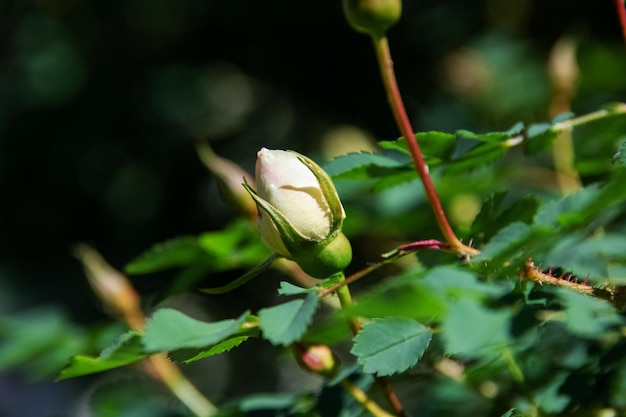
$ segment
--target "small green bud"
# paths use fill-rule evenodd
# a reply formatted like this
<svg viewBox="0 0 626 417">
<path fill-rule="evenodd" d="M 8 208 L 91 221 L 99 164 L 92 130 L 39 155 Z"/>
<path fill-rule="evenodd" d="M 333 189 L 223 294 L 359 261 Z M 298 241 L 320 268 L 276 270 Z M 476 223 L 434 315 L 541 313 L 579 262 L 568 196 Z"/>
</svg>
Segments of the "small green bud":
<svg viewBox="0 0 626 417">
<path fill-rule="evenodd" d="M 349 23 L 354 30 L 376 36 L 383 36 L 387 29 L 394 25 L 398 21 L 401 16 L 402 8 L 401 0 L 343 0 L 344 12 Z"/>
<path fill-rule="evenodd" d="M 319 375 L 325 378 L 331 378 L 337 375 L 339 365 L 339 361 L 327 345 L 315 344 L 295 343 L 293 346 L 293 350 L 295 358 L 299 365 L 305 370 Z"/>
</svg>

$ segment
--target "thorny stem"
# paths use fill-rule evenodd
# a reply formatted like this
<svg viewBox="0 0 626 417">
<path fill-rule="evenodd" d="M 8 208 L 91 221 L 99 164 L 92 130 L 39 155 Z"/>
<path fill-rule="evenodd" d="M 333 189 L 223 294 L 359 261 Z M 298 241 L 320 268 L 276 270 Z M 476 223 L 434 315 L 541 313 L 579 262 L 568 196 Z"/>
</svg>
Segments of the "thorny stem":
<svg viewBox="0 0 626 417">
<path fill-rule="evenodd" d="M 416 139 L 401 96 L 393 68 L 393 63 L 390 52 L 388 41 L 386 37 L 372 35 L 373 43 L 379 65 L 382 80 L 393 115 L 401 134 L 406 140 L 418 174 L 423 185 L 427 198 L 435 216 L 438 225 L 445 239 L 453 251 L 462 255 L 476 255 L 479 251 L 463 244 L 455 234 L 449 223 L 434 185 L 430 176 L 429 171 L 418 143 Z"/>
<path fill-rule="evenodd" d="M 75 254 L 84 266 L 88 279 L 94 291 L 111 313 L 115 313 L 133 330 L 143 332 L 146 319 L 141 309 L 139 296 L 126 277 L 110 266 L 97 251 L 85 244 L 80 244 L 76 247 Z M 165 353 L 160 353 L 149 357 L 146 361 L 147 367 L 151 374 L 162 381 L 178 398 L 184 404 L 198 417 L 209 417 L 217 413 L 217 408 L 205 397 L 195 387 L 167 357 Z"/>
<path fill-rule="evenodd" d="M 585 294 L 594 294 L 594 288 L 585 282 L 581 284 L 576 281 L 568 280 L 572 276 L 557 277 L 541 272 L 541 270 L 535 266 L 530 258 L 525 264 L 522 270 L 521 275 L 522 278 L 536 283 L 567 287 Z"/>
<path fill-rule="evenodd" d="M 616 6 L 619 19 L 622 29 L 625 42 L 626 42 L 626 2 L 623 0 L 615 0 L 615 4 Z"/>
<path fill-rule="evenodd" d="M 392 387 L 387 378 L 374 375 L 374 379 L 394 411 L 395 415 L 399 417 L 407 417 L 403 406 Z M 336 291 L 341 304 L 342 308 L 349 308 L 353 303 L 350 291 L 347 285 L 339 286 Z M 362 328 L 360 323 L 357 318 L 352 318 L 349 323 L 352 333 L 356 336 Z M 342 273 L 341 278 L 345 279 Z"/>
</svg>

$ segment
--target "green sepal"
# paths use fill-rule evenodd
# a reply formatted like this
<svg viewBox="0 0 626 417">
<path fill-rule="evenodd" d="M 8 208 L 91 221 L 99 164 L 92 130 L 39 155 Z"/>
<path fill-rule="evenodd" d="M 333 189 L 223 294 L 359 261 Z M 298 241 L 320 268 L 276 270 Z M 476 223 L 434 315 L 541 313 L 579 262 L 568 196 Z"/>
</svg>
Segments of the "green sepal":
<svg viewBox="0 0 626 417">
<path fill-rule="evenodd" d="M 331 240 L 320 243 L 312 247 L 306 247 L 293 255 L 292 260 L 298 263 L 302 270 L 312 277 L 323 279 L 328 278 L 338 272 L 342 272 L 350 263 L 352 259 L 352 251 L 350 243 L 343 233 L 339 233 Z"/>
<path fill-rule="evenodd" d="M 287 250 L 292 254 L 294 250 L 297 251 L 304 245 L 311 244 L 317 244 L 318 242 L 310 239 L 303 235 L 286 219 L 284 215 L 271 204 L 257 195 L 250 187 L 244 179 L 243 187 L 244 187 L 255 201 L 259 209 L 269 216 L 272 222 L 276 227 Z"/>
<path fill-rule="evenodd" d="M 322 194 L 325 198 L 331 212 L 331 219 L 330 232 L 327 238 L 324 239 L 323 242 L 328 242 L 333 239 L 338 234 L 342 227 L 343 221 L 345 218 L 345 213 L 338 194 L 331 179 L 325 171 L 309 158 L 294 151 L 290 151 L 298 156 L 298 158 L 315 176 L 321 188 Z"/>
</svg>

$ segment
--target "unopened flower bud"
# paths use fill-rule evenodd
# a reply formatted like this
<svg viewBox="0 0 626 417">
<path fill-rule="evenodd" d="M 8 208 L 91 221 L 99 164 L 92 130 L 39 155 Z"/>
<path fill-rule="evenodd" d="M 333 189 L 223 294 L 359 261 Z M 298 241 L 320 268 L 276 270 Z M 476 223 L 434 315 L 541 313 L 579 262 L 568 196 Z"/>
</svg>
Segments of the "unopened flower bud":
<svg viewBox="0 0 626 417">
<path fill-rule="evenodd" d="M 401 0 L 343 0 L 344 12 L 349 23 L 357 31 L 376 36 L 383 36 L 387 29 L 396 23 L 401 16 L 402 6 Z"/>
<path fill-rule="evenodd" d="M 251 218 L 255 217 L 257 213 L 254 201 L 250 197 L 241 187 L 241 179 L 245 178 L 250 182 L 252 177 L 242 168 L 233 162 L 217 155 L 207 143 L 199 143 L 196 148 L 199 157 L 205 165 L 216 177 L 219 191 L 221 196 L 226 204 L 247 215 Z"/>
<path fill-rule="evenodd" d="M 262 148 L 258 153 L 256 168 L 257 192 L 252 191 L 248 185 L 243 184 L 257 203 L 259 214 L 257 223 L 263 242 L 277 254 L 297 262 L 306 273 L 316 278 L 326 278 L 345 269 L 351 260 L 352 252 L 349 242 L 341 232 L 345 213 L 331 179 L 318 165 L 308 158 L 295 152 Z"/>
<path fill-rule="evenodd" d="M 339 367 L 339 361 L 327 345 L 314 344 L 297 343 L 293 345 L 293 350 L 295 358 L 299 365 L 305 370 L 319 375 L 325 378 L 331 378 L 337 375 Z"/>
</svg>

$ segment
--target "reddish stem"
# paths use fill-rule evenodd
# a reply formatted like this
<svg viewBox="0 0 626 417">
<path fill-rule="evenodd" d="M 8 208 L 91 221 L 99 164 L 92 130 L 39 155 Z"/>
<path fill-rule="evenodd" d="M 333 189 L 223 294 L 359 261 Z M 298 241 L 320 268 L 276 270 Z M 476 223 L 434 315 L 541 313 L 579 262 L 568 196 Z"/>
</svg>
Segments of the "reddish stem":
<svg viewBox="0 0 626 417">
<path fill-rule="evenodd" d="M 403 137 L 405 138 L 416 167 L 417 172 L 422 182 L 427 198 L 435 216 L 438 225 L 445 239 L 453 251 L 462 254 L 477 254 L 476 250 L 466 246 L 457 238 L 448 221 L 433 183 L 427 166 L 405 109 L 393 68 L 393 64 L 386 36 L 378 37 L 373 36 L 373 42 L 383 82 L 394 118 Z"/>
<path fill-rule="evenodd" d="M 623 0 L 615 0 L 615 4 L 617 9 L 617 12 L 622 29 L 625 42 L 626 42 L 626 2 Z"/>
</svg>

